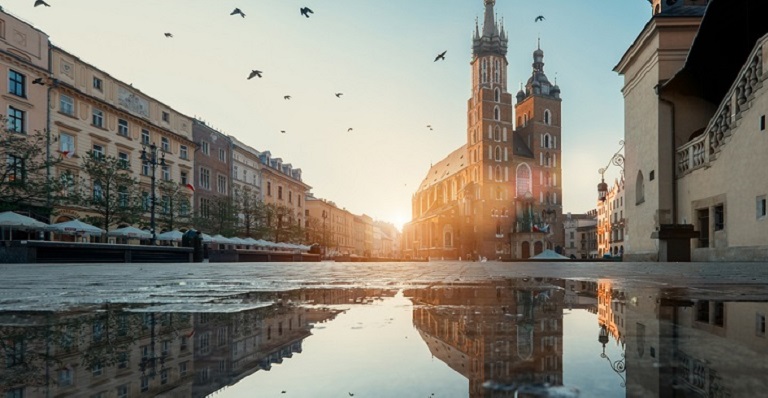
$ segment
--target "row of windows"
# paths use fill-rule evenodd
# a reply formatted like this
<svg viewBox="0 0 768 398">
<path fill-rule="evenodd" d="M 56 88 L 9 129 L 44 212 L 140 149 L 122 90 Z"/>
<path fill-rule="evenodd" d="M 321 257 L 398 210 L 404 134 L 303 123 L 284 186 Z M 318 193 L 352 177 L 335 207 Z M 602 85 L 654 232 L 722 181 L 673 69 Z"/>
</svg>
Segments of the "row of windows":
<svg viewBox="0 0 768 398">
<path fill-rule="evenodd" d="M 283 190 L 283 186 L 277 186 L 277 200 L 284 200 Z M 272 196 L 272 185 L 271 181 L 267 181 L 266 192 L 267 196 Z M 293 192 L 289 190 L 287 198 L 288 203 L 293 203 Z M 302 207 L 301 195 L 297 193 L 297 206 Z"/>
<path fill-rule="evenodd" d="M 517 120 L 517 127 L 526 127 L 530 119 L 532 119 L 530 112 L 522 115 L 518 115 Z M 552 125 L 552 114 L 549 109 L 545 109 L 543 115 L 542 121 L 547 125 Z"/>
</svg>

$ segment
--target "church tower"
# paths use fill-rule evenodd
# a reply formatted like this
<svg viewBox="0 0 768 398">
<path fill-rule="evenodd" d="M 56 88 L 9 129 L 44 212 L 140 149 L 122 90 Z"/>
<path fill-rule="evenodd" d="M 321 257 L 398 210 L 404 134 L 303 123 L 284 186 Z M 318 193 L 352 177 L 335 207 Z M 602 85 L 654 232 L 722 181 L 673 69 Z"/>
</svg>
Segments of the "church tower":
<svg viewBox="0 0 768 398">
<path fill-rule="evenodd" d="M 509 239 L 508 234 L 511 224 L 510 213 L 512 209 L 513 191 L 510 181 L 512 158 L 511 145 L 513 126 L 513 98 L 507 89 L 507 48 L 508 38 L 503 26 L 495 20 L 494 13 L 495 0 L 484 0 L 485 8 L 482 29 L 476 24 L 473 40 L 473 49 L 471 65 L 472 77 L 472 95 L 468 102 L 467 153 L 469 160 L 469 172 L 470 188 L 465 195 L 472 201 L 471 216 L 473 228 L 471 250 L 478 253 L 490 253 L 495 256 L 509 253 Z"/>
<path fill-rule="evenodd" d="M 549 81 L 544 71 L 544 53 L 538 41 L 537 48 L 533 53 L 533 59 L 531 75 L 526 84 L 516 95 L 515 113 L 516 117 L 516 133 L 527 145 L 532 153 L 534 165 L 531 169 L 531 194 L 524 203 L 518 203 L 517 213 L 518 219 L 528 219 L 529 228 L 518 226 L 518 231 L 528 229 L 547 233 L 546 248 L 556 250 L 558 246 L 564 245 L 562 209 L 561 124 L 561 107 L 560 88 Z M 525 256 L 525 247 L 521 245 L 521 253 Z M 534 247 L 533 252 L 540 251 Z"/>
</svg>

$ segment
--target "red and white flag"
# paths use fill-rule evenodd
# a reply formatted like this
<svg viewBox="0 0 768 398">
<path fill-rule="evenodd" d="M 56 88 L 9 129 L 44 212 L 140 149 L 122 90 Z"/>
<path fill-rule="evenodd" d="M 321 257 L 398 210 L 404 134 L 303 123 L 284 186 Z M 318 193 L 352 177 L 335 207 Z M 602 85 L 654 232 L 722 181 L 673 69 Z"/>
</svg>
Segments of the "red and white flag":
<svg viewBox="0 0 768 398">
<path fill-rule="evenodd" d="M 190 183 L 186 184 L 187 185 L 185 186 L 189 189 L 194 192 L 195 190 L 194 186 Z"/>
</svg>

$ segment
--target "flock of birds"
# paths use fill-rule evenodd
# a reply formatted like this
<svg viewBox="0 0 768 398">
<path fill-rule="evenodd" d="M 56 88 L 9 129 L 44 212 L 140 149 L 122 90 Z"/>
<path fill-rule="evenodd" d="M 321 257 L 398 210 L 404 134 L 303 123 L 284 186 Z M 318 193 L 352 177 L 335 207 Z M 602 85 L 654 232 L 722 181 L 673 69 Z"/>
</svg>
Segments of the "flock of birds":
<svg viewBox="0 0 768 398">
<path fill-rule="evenodd" d="M 308 7 L 300 7 L 300 15 L 310 19 L 310 14 L 314 14 L 314 11 Z M 255 77 L 262 78 L 263 71 L 253 69 L 247 77 L 247 80 L 251 80 Z M 229 15 L 233 16 L 240 15 L 243 19 L 247 15 L 239 8 L 235 8 Z M 445 61 L 447 50 L 438 53 L 433 62 L 441 61 Z M 42 6 L 49 7 L 51 6 L 44 0 L 35 0 L 34 7 Z M 534 22 L 544 21 L 545 17 L 542 15 L 538 15 L 534 20 Z M 44 85 L 45 83 L 39 78 L 33 81 L 33 84 L 39 84 Z M 170 32 L 165 32 L 164 35 L 167 38 L 174 38 L 173 34 Z M 333 94 L 338 98 L 342 97 L 343 93 L 339 92 Z M 284 95 L 284 100 L 291 100 L 291 95 Z M 432 132 L 434 128 L 430 125 L 425 126 Z M 349 127 L 347 132 L 352 132 L 353 128 Z M 281 130 L 281 133 L 285 134 L 286 130 Z"/>
</svg>

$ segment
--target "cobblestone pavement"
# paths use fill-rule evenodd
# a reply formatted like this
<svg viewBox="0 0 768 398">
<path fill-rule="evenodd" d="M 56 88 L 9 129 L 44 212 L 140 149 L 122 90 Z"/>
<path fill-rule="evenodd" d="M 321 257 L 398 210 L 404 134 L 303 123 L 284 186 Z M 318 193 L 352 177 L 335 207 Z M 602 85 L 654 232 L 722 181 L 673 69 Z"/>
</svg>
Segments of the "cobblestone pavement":
<svg viewBox="0 0 768 398">
<path fill-rule="evenodd" d="M 544 277 L 587 280 L 610 279 L 616 284 L 633 284 L 675 286 L 709 286 L 722 290 L 749 285 L 768 289 L 768 263 L 624 263 L 610 262 L 594 263 L 578 262 L 542 263 L 520 262 L 513 263 L 495 262 L 480 263 L 475 262 L 433 261 L 408 263 L 233 263 L 163 264 L 112 264 L 20 265 L 12 264 L 0 265 L 0 310 L 19 309 L 41 310 L 74 305 L 113 302 L 185 302 L 204 301 L 252 291 L 289 289 L 304 286 L 409 287 L 439 283 L 469 283 L 498 278 L 525 277 Z"/>
</svg>

